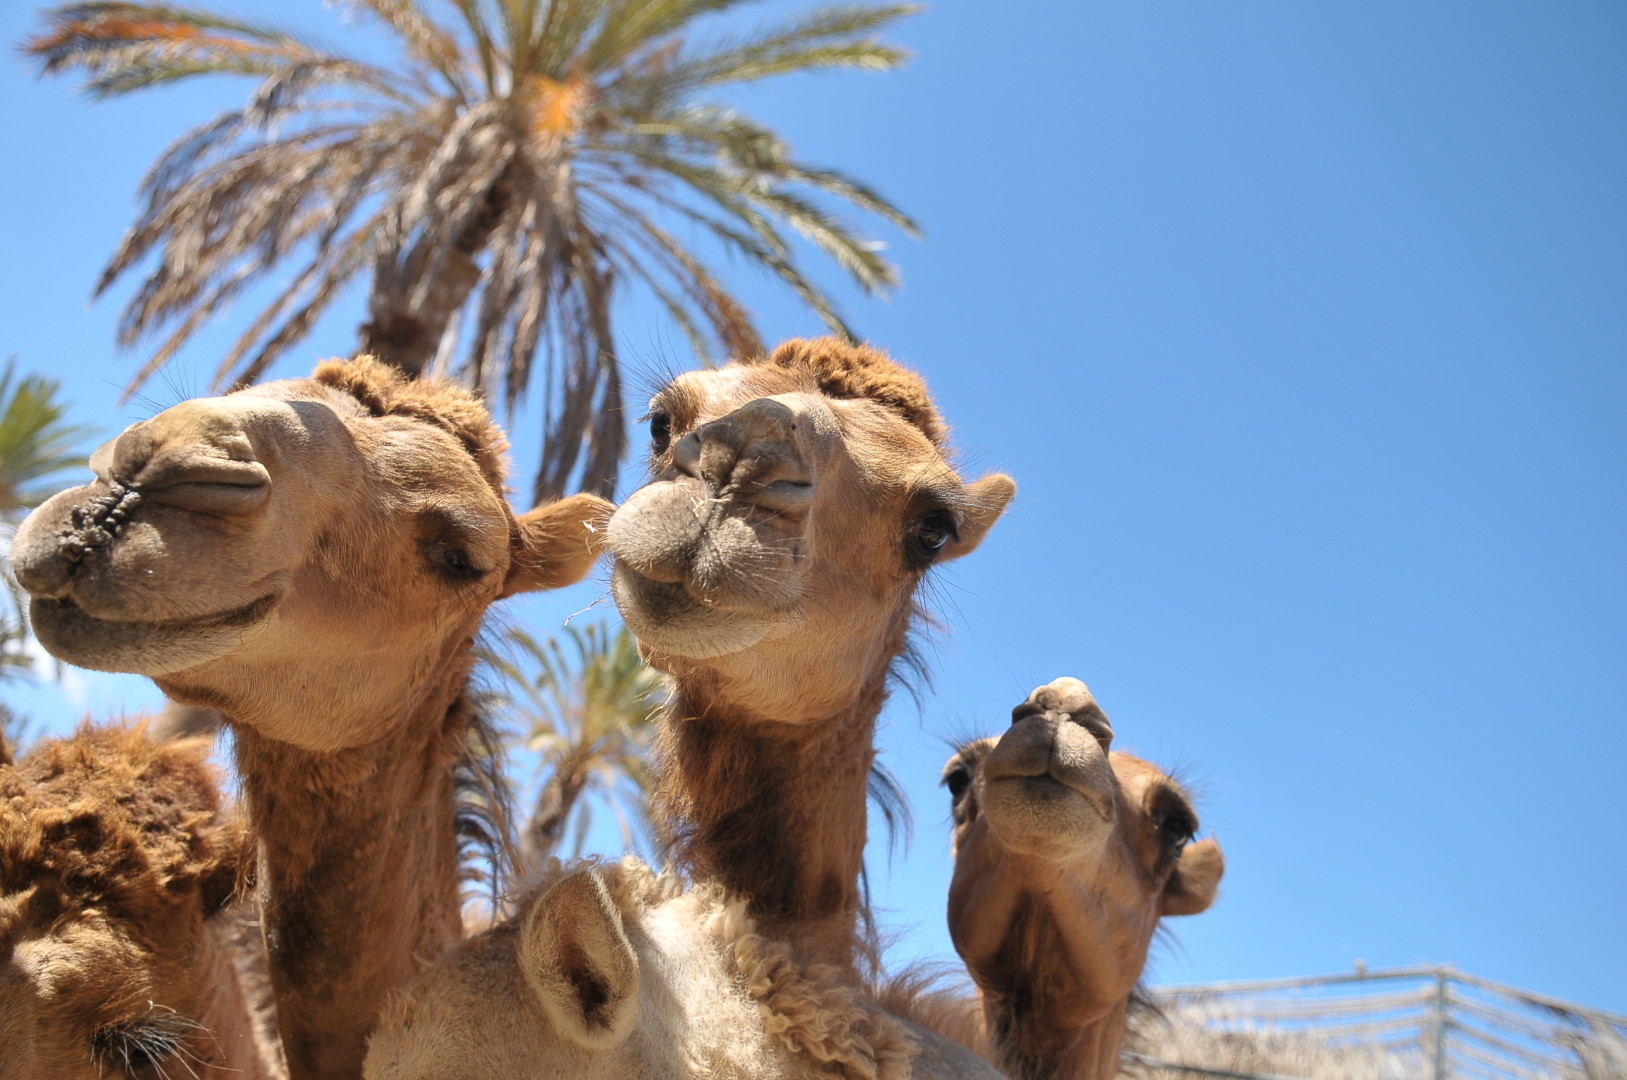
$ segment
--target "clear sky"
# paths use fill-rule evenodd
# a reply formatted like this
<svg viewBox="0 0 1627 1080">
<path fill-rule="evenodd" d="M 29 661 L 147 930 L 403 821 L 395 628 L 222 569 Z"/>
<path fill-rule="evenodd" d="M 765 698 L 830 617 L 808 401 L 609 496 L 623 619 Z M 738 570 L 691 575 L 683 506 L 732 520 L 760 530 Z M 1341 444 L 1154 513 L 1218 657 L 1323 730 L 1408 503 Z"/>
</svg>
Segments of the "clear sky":
<svg viewBox="0 0 1627 1080">
<path fill-rule="evenodd" d="M 973 471 L 999 468 L 1018 478 L 1019 500 L 982 549 L 943 574 L 933 690 L 888 707 L 882 754 L 911 795 L 918 828 L 906 856 L 874 851 L 876 896 L 902 956 L 952 957 L 941 915 L 948 881 L 946 797 L 935 785 L 951 733 L 998 732 L 1030 687 L 1068 673 L 1090 682 L 1126 747 L 1185 770 L 1229 859 L 1221 900 L 1155 955 L 1154 981 L 1201 981 L 1440 961 L 1537 991 L 1627 1013 L 1622 687 L 1627 655 L 1627 6 L 1605 0 L 1316 3 L 1177 0 L 979 4 L 945 0 L 894 35 L 917 54 L 904 72 L 799 79 L 759 89 L 741 103 L 782 129 L 805 158 L 850 168 L 924 222 L 924 242 L 887 235 L 906 284 L 889 304 L 841 293 L 860 332 L 927 374 Z M 98 270 L 133 215 L 133 193 L 144 167 L 180 131 L 241 99 L 228 82 L 95 107 L 8 53 L 0 64 L 0 352 L 64 377 L 78 416 L 112 434 L 153 407 L 114 401 L 143 354 L 114 352 L 117 295 L 87 304 Z M 6 692 L 46 726 L 155 700 L 140 682 L 71 677 L 62 691 Z M 731 276 L 771 339 L 817 330 L 814 320 L 763 279 Z M 204 390 L 241 309 L 183 354 L 158 404 Z M 278 368 L 286 376 L 353 347 L 361 305 L 353 299 Z M 629 352 L 655 367 L 681 354 L 676 331 L 633 304 L 619 326 Z M 541 632 L 602 594 L 602 580 L 513 613 Z M 313 0 L 285 0 L 278 16 L 344 40 L 337 12 Z M 34 24 L 31 3 L 0 9 L 0 40 L 15 44 Z"/>
</svg>

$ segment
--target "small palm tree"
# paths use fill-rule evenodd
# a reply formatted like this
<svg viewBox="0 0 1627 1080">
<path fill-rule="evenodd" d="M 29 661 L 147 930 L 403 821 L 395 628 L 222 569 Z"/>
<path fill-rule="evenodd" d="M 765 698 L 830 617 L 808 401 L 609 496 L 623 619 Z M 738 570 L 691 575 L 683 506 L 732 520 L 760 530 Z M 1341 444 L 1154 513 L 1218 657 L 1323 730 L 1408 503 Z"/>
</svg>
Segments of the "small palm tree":
<svg viewBox="0 0 1627 1080">
<path fill-rule="evenodd" d="M 571 854 L 580 854 L 592 815 L 583 795 L 598 793 L 617 816 L 625 848 L 632 849 L 650 835 L 644 798 L 650 784 L 649 753 L 653 718 L 666 694 L 662 676 L 639 658 L 634 637 L 624 628 L 593 624 L 581 629 L 570 625 L 543 644 L 517 627 L 503 633 L 503 650 L 488 652 L 486 659 L 502 678 L 501 700 L 511 711 L 511 725 L 524 731 L 523 746 L 540 757 L 539 771 L 546 776 L 520 838 L 520 871 L 532 870 L 557 851 L 568 832 L 573 838 Z"/>
<path fill-rule="evenodd" d="M 0 369 L 0 521 L 14 524 L 28 511 L 56 492 L 58 473 L 85 464 L 81 446 L 92 430 L 89 426 L 64 423 L 66 408 L 59 399 L 60 382 L 39 374 L 16 375 L 14 357 Z"/>
<path fill-rule="evenodd" d="M 59 399 L 60 382 L 40 374 L 17 376 L 14 356 L 0 370 L 0 536 L 9 552 L 10 535 L 25 513 L 57 491 L 60 472 L 85 464 L 81 445 L 93 429 L 88 426 L 65 423 L 66 407 Z M 0 681 L 29 673 L 33 665 L 25 649 L 27 634 L 20 594 L 11 575 L 8 556 L 4 568 L 4 580 L 11 610 L 0 611 Z"/>
<path fill-rule="evenodd" d="M 102 274 L 98 293 L 155 251 L 159 256 L 121 317 L 122 344 L 168 329 L 132 387 L 162 367 L 213 312 L 286 260 L 301 264 L 219 364 L 217 384 L 251 382 L 305 333 L 348 281 L 369 274 L 369 320 L 361 329 L 361 347 L 415 375 L 463 339 L 461 369 L 472 383 L 503 395 L 511 412 L 531 386 L 539 352 L 545 377 L 544 455 L 534 486 L 537 499 L 559 495 L 571 481 L 608 494 L 626 444 L 611 299 L 625 283 L 643 288 L 662 305 L 702 358 L 760 350 L 752 319 L 673 227 L 691 228 L 719 250 L 780 278 L 837 333 L 852 335 L 827 296 L 798 267 L 785 228 L 811 240 L 868 292 L 895 286 L 896 268 L 821 201 L 846 203 L 914 232 L 914 223 L 873 190 L 839 172 L 798 161 L 780 135 L 722 102 L 720 91 L 773 76 L 841 68 L 890 69 L 906 55 L 876 36 L 913 9 L 901 4 L 827 6 L 744 35 L 716 30 L 699 44 L 702 17 L 748 6 L 746 0 L 349 0 L 399 39 L 404 58 L 374 64 L 259 23 L 152 2 L 74 2 L 49 11 L 44 31 L 23 46 L 48 72 L 83 71 L 89 93 L 103 98 L 214 73 L 259 79 L 246 105 L 184 135 L 159 159 L 142 186 L 146 205 Z"/>
</svg>

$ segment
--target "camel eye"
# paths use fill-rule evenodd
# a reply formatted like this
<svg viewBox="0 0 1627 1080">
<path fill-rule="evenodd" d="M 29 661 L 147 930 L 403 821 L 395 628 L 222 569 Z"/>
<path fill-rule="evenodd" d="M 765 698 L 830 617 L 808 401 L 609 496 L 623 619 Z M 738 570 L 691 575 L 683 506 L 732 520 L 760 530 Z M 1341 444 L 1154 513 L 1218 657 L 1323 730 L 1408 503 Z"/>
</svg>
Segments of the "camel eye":
<svg viewBox="0 0 1627 1080">
<path fill-rule="evenodd" d="M 186 1031 L 198 1025 L 176 1014 L 171 1013 L 106 1026 L 95 1032 L 91 1039 L 92 1060 L 100 1070 L 110 1065 L 133 1076 L 162 1075 L 161 1063 L 182 1050 Z"/>
<path fill-rule="evenodd" d="M 957 538 L 958 532 L 953 518 L 946 511 L 936 511 L 926 515 L 916 525 L 912 539 L 913 554 L 920 562 L 930 562 L 953 540 Z"/>
<path fill-rule="evenodd" d="M 1196 823 L 1190 818 L 1177 812 L 1160 817 L 1157 822 L 1161 842 L 1167 851 L 1177 853 L 1195 838 Z"/>
<path fill-rule="evenodd" d="M 476 581 L 485 576 L 486 571 L 476 566 L 467 549 L 455 542 L 442 541 L 426 545 L 426 553 L 432 566 L 444 576 L 458 582 Z"/>
<path fill-rule="evenodd" d="M 671 435 L 671 417 L 665 410 L 652 409 L 649 415 L 649 429 L 652 446 L 652 453 L 656 455 L 664 454 L 670 445 Z"/>
<path fill-rule="evenodd" d="M 944 778 L 944 783 L 948 788 L 953 802 L 958 802 L 966 792 L 971 782 L 970 772 L 963 766 L 952 769 Z"/>
</svg>

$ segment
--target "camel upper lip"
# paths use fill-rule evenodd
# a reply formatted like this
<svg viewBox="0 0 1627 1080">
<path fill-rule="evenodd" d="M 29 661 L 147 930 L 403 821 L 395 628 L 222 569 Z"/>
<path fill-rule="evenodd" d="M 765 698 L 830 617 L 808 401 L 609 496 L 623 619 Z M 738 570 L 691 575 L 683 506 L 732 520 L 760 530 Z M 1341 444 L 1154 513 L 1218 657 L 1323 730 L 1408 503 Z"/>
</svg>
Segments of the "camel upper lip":
<svg viewBox="0 0 1627 1080">
<path fill-rule="evenodd" d="M 1052 767 L 1041 769 L 1028 770 L 1013 768 L 997 772 L 991 771 L 985 777 L 985 783 L 994 783 L 1002 781 L 1025 781 L 1043 786 L 1050 785 L 1079 796 L 1096 808 L 1105 820 L 1111 821 L 1111 802 L 1107 794 L 1096 786 L 1086 783 L 1086 777 L 1071 775 L 1071 770 L 1060 773 Z"/>
</svg>

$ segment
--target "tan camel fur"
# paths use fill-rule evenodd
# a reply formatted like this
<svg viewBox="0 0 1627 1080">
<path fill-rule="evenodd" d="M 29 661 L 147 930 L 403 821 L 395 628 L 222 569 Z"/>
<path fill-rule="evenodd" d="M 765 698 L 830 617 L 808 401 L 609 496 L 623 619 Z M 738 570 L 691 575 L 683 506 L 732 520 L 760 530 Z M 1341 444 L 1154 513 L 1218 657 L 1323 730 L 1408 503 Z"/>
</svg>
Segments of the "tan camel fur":
<svg viewBox="0 0 1627 1080">
<path fill-rule="evenodd" d="M 467 941 L 431 967 L 385 1011 L 371 1043 L 364 1074 L 367 1080 L 535 1080 L 564 1076 L 578 1080 L 669 1080 L 691 1076 L 738 1080 L 904 1080 L 916 1045 L 904 1029 L 856 991 L 842 969 L 796 964 L 787 945 L 759 936 L 744 906 L 713 885 L 682 890 L 673 875 L 659 876 L 632 858 L 617 865 L 555 868 L 544 885 L 520 903 L 517 916 Z"/>
<path fill-rule="evenodd" d="M 206 740 L 179 740 L 155 747 L 140 730 L 82 727 L 73 737 L 43 742 L 17 764 L 0 764 L 0 1080 L 153 1080 L 229 1072 L 240 1080 L 274 1080 L 282 1076 L 263 965 L 243 962 L 241 909 L 230 903 L 246 844 L 242 825 L 223 816 L 216 777 L 206 763 Z"/>
<path fill-rule="evenodd" d="M 1117 1075 L 1127 1019 L 1154 932 L 1163 916 L 1201 913 L 1212 903 L 1223 871 L 1222 851 L 1212 838 L 1190 843 L 1199 823 L 1189 799 L 1175 781 L 1141 758 L 1109 750 L 1114 731 L 1084 683 L 1065 676 L 1037 689 L 1013 712 L 1013 724 L 1000 738 L 971 742 L 951 758 L 943 773 L 953 799 L 955 864 L 949 900 L 950 934 L 979 991 L 989 1055 L 1016 1080 L 1106 1080 Z"/>
<path fill-rule="evenodd" d="M 320 364 L 311 378 L 266 384 L 219 398 L 188 401 L 132 427 L 93 455 L 94 483 L 53 497 L 23 522 L 12 550 L 17 577 L 31 595 L 32 624 L 50 652 L 79 666 L 147 674 L 176 703 L 218 709 L 234 730 L 236 761 L 258 845 L 266 938 L 285 1054 L 295 1079 L 355 1077 L 374 1018 L 386 996 L 461 938 L 453 769 L 476 722 L 464 691 L 474 662 L 473 637 L 489 604 L 503 595 L 573 583 L 590 568 L 608 503 L 582 495 L 515 517 L 502 494 L 504 438 L 478 400 L 448 382 L 407 382 L 390 368 L 366 358 Z"/>
<path fill-rule="evenodd" d="M 658 740 L 661 774 L 654 801 L 688 871 L 746 898 L 763 933 L 792 942 L 800 960 L 855 968 L 867 791 L 875 721 L 886 695 L 889 667 L 903 649 L 926 571 L 976 549 L 1015 492 L 1013 481 L 998 474 L 967 484 L 948 461 L 947 432 L 920 378 L 873 349 L 822 339 L 787 342 L 770 355 L 679 376 L 655 395 L 649 406 L 653 479 L 630 497 L 609 523 L 616 602 L 650 663 L 671 675 L 676 693 Z"/>
</svg>

